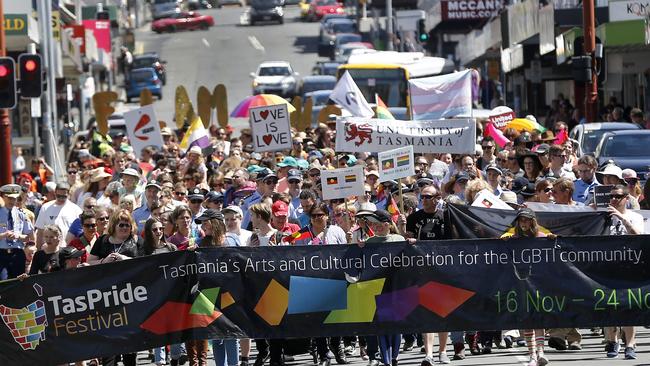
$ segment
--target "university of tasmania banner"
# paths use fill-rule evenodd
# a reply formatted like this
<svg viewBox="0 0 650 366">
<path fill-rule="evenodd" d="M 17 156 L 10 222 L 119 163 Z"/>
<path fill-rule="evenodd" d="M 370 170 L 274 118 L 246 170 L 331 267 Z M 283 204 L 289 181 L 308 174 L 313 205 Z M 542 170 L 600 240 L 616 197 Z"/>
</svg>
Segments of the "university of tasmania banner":
<svg viewBox="0 0 650 366">
<path fill-rule="evenodd" d="M 476 123 L 474 119 L 427 120 L 419 121 L 408 121 L 364 118 L 356 117 L 338 117 L 336 128 L 336 152 L 380 152 L 406 146 L 413 146 L 413 153 L 435 153 L 474 154 L 476 137 Z"/>
<path fill-rule="evenodd" d="M 448 205 L 445 214 L 445 230 L 448 238 L 459 239 L 488 238 L 498 238 L 512 226 L 517 214 L 516 210 L 507 210 L 459 205 Z M 590 210 L 586 211 L 560 211 L 556 212 L 548 211 L 536 211 L 537 221 L 543 230 L 562 236 L 605 235 L 609 230 L 609 226 L 611 221 L 607 212 Z"/>
<path fill-rule="evenodd" d="M 527 239 L 483 239 L 405 243 L 350 245 L 215 248 L 164 254 L 34 276 L 0 283 L 0 365 L 34 365 L 57 364 L 142 350 L 192 339 L 237 338 L 297 338 L 351 335 L 416 333 L 470 329 L 477 330 L 639 325 L 650 324 L 650 236 L 598 236 Z"/>
</svg>

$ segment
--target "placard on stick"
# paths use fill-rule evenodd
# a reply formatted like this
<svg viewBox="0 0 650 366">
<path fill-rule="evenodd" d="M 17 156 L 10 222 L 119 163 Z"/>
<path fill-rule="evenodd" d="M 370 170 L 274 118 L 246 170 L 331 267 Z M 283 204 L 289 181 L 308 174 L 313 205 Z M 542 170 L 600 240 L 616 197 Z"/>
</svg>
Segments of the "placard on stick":
<svg viewBox="0 0 650 366">
<path fill-rule="evenodd" d="M 397 180 L 401 178 L 407 177 L 415 174 L 414 165 L 413 146 L 406 146 L 378 153 L 378 160 L 380 164 L 379 177 L 380 182 L 383 182 L 391 180 Z"/>
<path fill-rule="evenodd" d="M 610 203 L 610 193 L 614 186 L 612 185 L 600 185 L 594 187 L 594 200 L 597 208 L 607 208 Z"/>
<path fill-rule="evenodd" d="M 288 109 L 286 104 L 273 105 L 249 108 L 249 116 L 253 140 L 254 151 L 258 152 L 275 151 L 283 150 L 292 148 L 292 139 Z"/>
<path fill-rule="evenodd" d="M 161 150 L 164 143 L 161 133 L 160 125 L 155 115 L 153 105 L 150 104 L 124 113 L 125 122 L 127 131 L 127 135 L 137 157 L 139 158 L 143 149 L 148 146 L 154 146 Z"/>
<path fill-rule="evenodd" d="M 350 196 L 360 196 L 364 194 L 364 182 L 365 178 L 362 166 L 354 166 L 352 167 L 321 171 L 321 179 L 323 198 L 325 200 L 342 198 L 346 198 Z"/>
</svg>

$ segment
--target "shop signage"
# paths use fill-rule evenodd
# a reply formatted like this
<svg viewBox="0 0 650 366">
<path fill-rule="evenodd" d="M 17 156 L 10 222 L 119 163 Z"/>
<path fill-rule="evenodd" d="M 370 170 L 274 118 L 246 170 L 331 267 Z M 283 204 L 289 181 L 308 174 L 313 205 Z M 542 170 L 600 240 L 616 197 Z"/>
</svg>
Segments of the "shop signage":
<svg viewBox="0 0 650 366">
<path fill-rule="evenodd" d="M 9 36 L 16 35 L 27 35 L 27 14 L 4 14 L 4 23 L 5 35 Z"/>
<path fill-rule="evenodd" d="M 487 19 L 498 15 L 499 12 L 502 8 L 502 4 L 501 0 L 455 0 L 451 1 L 441 1 L 441 8 L 442 20 L 460 20 Z"/>
<path fill-rule="evenodd" d="M 630 20 L 645 19 L 650 13 L 650 0 L 629 0 L 615 1 L 609 0 L 609 18 L 610 22 Z"/>
<path fill-rule="evenodd" d="M 517 43 L 520 43 L 529 38 L 532 37 L 539 32 L 539 24 L 538 20 L 539 8 L 539 0 L 531 0 L 513 5 L 509 8 L 507 13 L 508 23 L 508 38 L 510 45 Z"/>
</svg>

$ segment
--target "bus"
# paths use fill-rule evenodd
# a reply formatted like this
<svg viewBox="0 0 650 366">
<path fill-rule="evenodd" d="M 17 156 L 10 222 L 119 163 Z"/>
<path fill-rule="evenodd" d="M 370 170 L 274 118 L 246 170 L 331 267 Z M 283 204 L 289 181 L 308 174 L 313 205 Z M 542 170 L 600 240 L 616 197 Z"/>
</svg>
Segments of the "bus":
<svg viewBox="0 0 650 366">
<path fill-rule="evenodd" d="M 375 103 L 375 92 L 391 110 L 404 110 L 408 115 L 410 110 L 410 101 L 408 80 L 446 74 L 454 72 L 455 68 L 453 61 L 443 58 L 426 56 L 421 52 L 410 52 L 380 51 L 376 53 L 351 55 L 347 64 L 340 65 L 336 74 L 339 79 L 347 70 L 369 103 Z"/>
</svg>

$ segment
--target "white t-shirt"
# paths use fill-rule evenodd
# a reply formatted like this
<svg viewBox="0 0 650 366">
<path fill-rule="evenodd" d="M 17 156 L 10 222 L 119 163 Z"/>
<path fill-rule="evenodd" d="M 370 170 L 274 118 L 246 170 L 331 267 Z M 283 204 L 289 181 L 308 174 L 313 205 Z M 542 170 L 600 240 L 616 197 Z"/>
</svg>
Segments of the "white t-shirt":
<svg viewBox="0 0 650 366">
<path fill-rule="evenodd" d="M 644 234 L 644 221 L 643 216 L 637 213 L 627 209 L 623 215 L 626 220 L 630 222 L 632 227 L 636 230 L 638 234 Z M 612 223 L 610 227 L 610 235 L 629 235 L 628 230 L 618 217 L 612 217 Z"/>
<path fill-rule="evenodd" d="M 225 246 L 234 247 L 247 246 L 252 233 L 250 230 L 240 229 L 240 234 L 233 233 L 229 232 L 226 234 Z"/>
<path fill-rule="evenodd" d="M 36 221 L 35 226 L 38 229 L 43 229 L 46 225 L 53 224 L 58 226 L 61 230 L 64 237 L 68 232 L 70 225 L 79 217 L 82 212 L 82 209 L 68 199 L 64 205 L 57 205 L 55 200 L 43 204 Z"/>
</svg>

